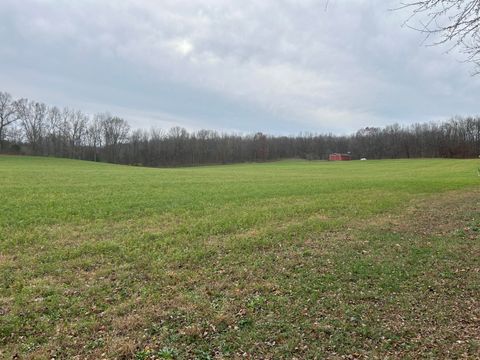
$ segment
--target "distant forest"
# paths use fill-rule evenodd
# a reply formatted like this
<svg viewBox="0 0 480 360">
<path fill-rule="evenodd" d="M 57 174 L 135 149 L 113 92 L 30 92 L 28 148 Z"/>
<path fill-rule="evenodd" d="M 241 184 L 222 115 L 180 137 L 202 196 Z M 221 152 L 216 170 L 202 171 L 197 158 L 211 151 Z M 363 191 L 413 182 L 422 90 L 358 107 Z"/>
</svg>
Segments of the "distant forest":
<svg viewBox="0 0 480 360">
<path fill-rule="evenodd" d="M 222 133 L 210 130 L 189 131 L 180 127 L 174 127 L 168 130 L 156 129 L 132 129 L 125 119 L 105 113 L 101 113 L 90 116 L 81 111 L 47 105 L 26 99 L 14 99 L 7 92 L 0 92 L 0 152 L 7 154 L 21 154 L 50 156 L 144 166 L 171 166 L 266 161 L 290 158 L 312 159 L 327 159 L 330 153 L 350 153 L 353 158 L 381 159 L 435 157 L 454 158 L 471 158 L 480 156 L 480 117 L 456 117 L 442 123 L 425 123 L 402 126 L 397 124 L 381 127 L 365 127 L 350 135 L 342 136 L 331 134 L 302 133 L 296 136 L 273 136 L 261 133 L 246 135 Z"/>
</svg>

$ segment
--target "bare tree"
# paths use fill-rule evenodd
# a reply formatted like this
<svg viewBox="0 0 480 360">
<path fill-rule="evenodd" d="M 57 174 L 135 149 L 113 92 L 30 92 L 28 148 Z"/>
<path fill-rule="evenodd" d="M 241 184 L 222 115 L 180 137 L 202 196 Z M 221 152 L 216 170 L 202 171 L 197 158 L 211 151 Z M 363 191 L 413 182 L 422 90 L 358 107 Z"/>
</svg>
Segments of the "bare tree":
<svg viewBox="0 0 480 360">
<path fill-rule="evenodd" d="M 102 114 L 95 114 L 87 130 L 87 144 L 93 148 L 93 161 L 97 161 L 98 154 L 98 150 L 102 145 Z"/>
<path fill-rule="evenodd" d="M 128 136 L 130 129 L 129 125 L 124 119 L 117 117 L 113 117 L 105 113 L 102 117 L 101 124 L 103 135 L 103 141 L 105 149 L 107 153 L 107 158 L 109 162 L 118 162 L 119 152 L 121 144 L 128 140 Z"/>
<path fill-rule="evenodd" d="M 55 156 L 64 156 L 64 149 L 65 145 L 62 118 L 61 113 L 58 107 L 55 106 L 48 109 L 46 130 L 48 135 L 47 136 L 47 150 L 48 148 L 47 154 L 52 154 Z"/>
<path fill-rule="evenodd" d="M 12 98 L 10 94 L 5 92 L 0 92 L 0 151 L 3 151 L 4 141 L 5 135 L 7 127 L 15 122 L 19 119 L 18 114 L 16 107 L 16 102 Z"/>
<path fill-rule="evenodd" d="M 450 44 L 451 49 L 457 48 L 466 55 L 466 60 L 475 64 L 475 75 L 480 74 L 480 0 L 420 0 L 403 2 L 401 8 L 407 8 L 412 9 L 412 15 L 405 23 L 410 27 L 422 32 L 426 35 L 427 39 L 432 38 L 431 44 L 435 45 L 442 44 Z M 415 24 L 412 22 L 418 20 Z"/>
<path fill-rule="evenodd" d="M 253 140 L 255 147 L 254 157 L 256 161 L 266 161 L 268 158 L 268 143 L 266 135 L 260 132 L 259 132 L 254 135 Z"/>
<path fill-rule="evenodd" d="M 70 158 L 76 158 L 80 156 L 79 152 L 84 142 L 86 134 L 87 128 L 88 118 L 83 112 L 79 111 L 70 110 L 65 108 L 63 112 L 64 124 L 64 131 L 65 137 L 68 141 L 69 148 L 70 152 Z"/>
<path fill-rule="evenodd" d="M 17 107 L 19 116 L 21 120 L 25 135 L 31 147 L 32 152 L 39 155 L 42 151 L 42 141 L 45 134 L 45 130 L 47 113 L 47 108 L 45 104 L 32 101 L 30 102 L 25 99 L 22 99 L 17 102 L 18 106 Z"/>
</svg>

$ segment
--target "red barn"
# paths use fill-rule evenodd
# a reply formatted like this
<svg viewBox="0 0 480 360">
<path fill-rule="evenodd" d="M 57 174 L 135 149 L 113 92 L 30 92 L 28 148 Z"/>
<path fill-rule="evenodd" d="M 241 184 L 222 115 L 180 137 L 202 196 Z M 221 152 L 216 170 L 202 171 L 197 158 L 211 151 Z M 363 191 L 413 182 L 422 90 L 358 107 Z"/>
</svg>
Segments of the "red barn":
<svg viewBox="0 0 480 360">
<path fill-rule="evenodd" d="M 347 154 L 344 154 L 334 153 L 329 155 L 329 160 L 332 161 L 346 161 L 351 160 L 351 156 Z"/>
</svg>

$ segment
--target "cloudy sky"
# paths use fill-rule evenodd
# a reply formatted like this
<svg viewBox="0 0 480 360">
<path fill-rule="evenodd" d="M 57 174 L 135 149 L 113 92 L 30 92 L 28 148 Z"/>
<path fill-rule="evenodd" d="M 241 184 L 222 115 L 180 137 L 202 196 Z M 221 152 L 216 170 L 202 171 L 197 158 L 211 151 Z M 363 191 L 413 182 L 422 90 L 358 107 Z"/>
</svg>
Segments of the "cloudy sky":
<svg viewBox="0 0 480 360">
<path fill-rule="evenodd" d="M 446 48 L 426 47 L 420 34 L 401 25 L 409 14 L 405 11 L 388 11 L 399 5 L 400 0 L 330 0 L 326 10 L 324 0 L 82 0 L 0 0 L 0 91 L 8 91 L 15 97 L 27 97 L 54 105 L 74 107 L 89 112 L 107 111 L 124 117 L 135 127 L 167 127 L 178 125 L 192 130 L 201 128 L 248 133 L 262 131 L 274 134 L 295 134 L 303 131 L 348 133 L 364 126 L 380 126 L 396 122 L 407 123 L 447 119 L 454 115 L 474 115 L 480 113 L 480 77 L 471 77 L 472 66 L 461 62 L 461 56 L 455 53 L 445 54 Z"/>
</svg>

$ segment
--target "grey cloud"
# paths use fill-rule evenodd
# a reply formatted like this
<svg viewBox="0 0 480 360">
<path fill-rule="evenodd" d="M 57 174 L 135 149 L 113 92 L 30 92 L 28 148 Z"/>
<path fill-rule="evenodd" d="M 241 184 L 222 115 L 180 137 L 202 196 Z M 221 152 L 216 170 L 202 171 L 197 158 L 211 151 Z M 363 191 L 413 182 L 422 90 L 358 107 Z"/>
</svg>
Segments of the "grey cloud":
<svg viewBox="0 0 480 360">
<path fill-rule="evenodd" d="M 325 12 L 325 1 L 222 1 L 218 0 L 190 1 L 62 1 L 4 0 L 0 5 L 0 32 L 3 48 L 0 52 L 0 78 L 2 82 L 38 98 L 43 96 L 54 102 L 60 96 L 61 102 L 123 110 L 135 119 L 139 126 L 158 123 L 162 126 L 175 123 L 193 128 L 208 127 L 246 131 L 293 132 L 304 131 L 350 131 L 365 125 L 381 125 L 393 122 L 414 122 L 476 112 L 480 80 L 470 77 L 468 65 L 459 63 L 457 54 L 443 55 L 444 49 L 422 47 L 420 35 L 400 26 L 408 14 L 387 10 L 399 4 L 397 0 L 369 0 L 331 1 Z"/>
</svg>

